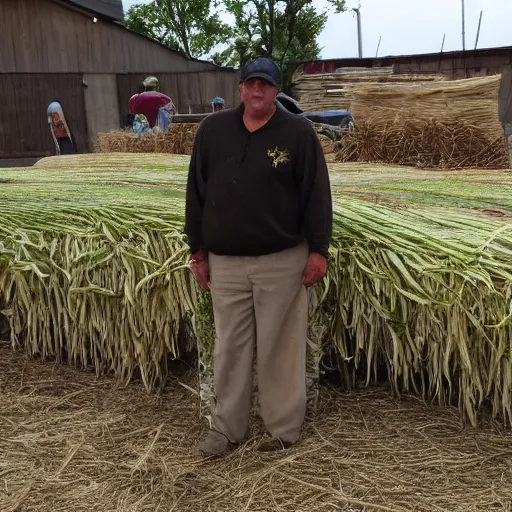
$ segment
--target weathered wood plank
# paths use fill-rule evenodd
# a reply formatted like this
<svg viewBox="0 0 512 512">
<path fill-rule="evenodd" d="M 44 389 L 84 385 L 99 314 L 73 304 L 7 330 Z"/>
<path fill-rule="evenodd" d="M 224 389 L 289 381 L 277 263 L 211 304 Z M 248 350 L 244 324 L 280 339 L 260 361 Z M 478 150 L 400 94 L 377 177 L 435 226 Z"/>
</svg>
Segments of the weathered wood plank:
<svg viewBox="0 0 512 512">
<path fill-rule="evenodd" d="M 155 42 L 131 32 L 118 24 L 100 19 L 94 22 L 94 15 L 56 0 L 1 0 L 2 26 L 6 32 L 2 36 L 2 48 L 0 52 L 0 72 L 62 73 L 69 72 L 94 73 L 116 73 L 135 72 L 144 73 L 197 71 L 215 69 L 212 64 L 191 60 Z"/>
</svg>

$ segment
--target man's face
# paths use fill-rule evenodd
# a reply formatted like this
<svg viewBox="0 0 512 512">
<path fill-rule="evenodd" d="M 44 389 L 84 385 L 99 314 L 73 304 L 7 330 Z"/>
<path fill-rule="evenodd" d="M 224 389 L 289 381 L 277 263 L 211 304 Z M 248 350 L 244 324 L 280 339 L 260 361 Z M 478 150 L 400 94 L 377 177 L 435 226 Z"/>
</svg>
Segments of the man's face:
<svg viewBox="0 0 512 512">
<path fill-rule="evenodd" d="M 275 101 L 277 94 L 277 88 L 268 81 L 257 78 L 253 78 L 240 85 L 239 89 L 241 99 L 247 109 L 256 114 L 263 114 L 271 110 Z"/>
</svg>

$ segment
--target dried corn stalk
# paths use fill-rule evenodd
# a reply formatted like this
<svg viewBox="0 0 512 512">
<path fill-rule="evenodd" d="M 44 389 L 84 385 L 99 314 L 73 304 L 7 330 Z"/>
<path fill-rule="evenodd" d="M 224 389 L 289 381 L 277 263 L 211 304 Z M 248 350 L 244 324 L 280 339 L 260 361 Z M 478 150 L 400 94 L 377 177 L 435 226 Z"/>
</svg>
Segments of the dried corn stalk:
<svg viewBox="0 0 512 512">
<path fill-rule="evenodd" d="M 412 393 L 442 403 L 458 403 L 463 414 L 476 424 L 478 411 L 489 402 L 495 417 L 511 422 L 512 360 L 512 222 L 512 186 L 507 172 L 430 173 L 405 169 L 356 166 L 333 171 L 334 229 L 329 274 L 323 285 L 311 291 L 311 316 L 308 354 L 309 398 L 314 400 L 314 386 L 323 353 L 335 353 L 347 382 L 368 384 L 377 380 L 383 368 L 394 393 Z M 188 252 L 182 233 L 187 164 L 183 158 L 117 154 L 48 159 L 34 168 L 2 171 L 2 200 L 0 204 L 0 302 L 10 323 L 12 342 L 22 345 L 29 353 L 68 361 L 80 367 L 93 366 L 98 374 L 112 374 L 125 383 L 134 375 L 140 375 L 149 390 L 164 383 L 168 358 L 196 346 L 206 389 L 211 388 L 211 351 L 213 336 L 210 305 L 203 295 L 200 300 L 186 263 Z M 360 189 L 369 193 L 379 183 L 388 205 L 361 199 Z M 490 203 L 499 205 L 502 217 L 485 216 L 467 208 L 487 208 Z"/>
</svg>

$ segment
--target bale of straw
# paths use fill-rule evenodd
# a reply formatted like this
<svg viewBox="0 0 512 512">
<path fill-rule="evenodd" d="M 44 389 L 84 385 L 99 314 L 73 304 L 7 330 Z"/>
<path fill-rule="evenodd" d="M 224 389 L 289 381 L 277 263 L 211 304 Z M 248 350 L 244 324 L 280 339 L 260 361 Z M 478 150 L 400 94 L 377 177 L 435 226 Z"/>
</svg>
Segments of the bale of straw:
<svg viewBox="0 0 512 512">
<path fill-rule="evenodd" d="M 484 168 L 508 168 L 509 160 L 502 126 L 498 117 L 498 98 L 501 75 L 452 81 L 423 78 L 379 73 L 344 73 L 326 75 L 312 75 L 299 77 L 296 92 L 305 110 L 348 108 L 355 119 L 356 129 L 338 145 L 337 161 L 365 161 L 424 167 L 457 168 L 477 167 Z"/>
<path fill-rule="evenodd" d="M 443 82 L 431 82 L 420 84 L 379 84 L 367 83 L 352 87 L 354 95 L 349 108 L 357 123 L 371 120 L 374 125 L 386 125 L 390 120 L 399 125 L 411 122 L 427 122 L 433 119 L 446 123 L 463 122 L 479 128 L 491 139 L 503 136 L 503 129 L 498 116 L 498 98 L 501 75 Z"/>
<path fill-rule="evenodd" d="M 113 131 L 106 133 L 98 133 L 98 145 L 99 153 L 163 153 L 191 155 L 195 136 L 198 126 L 197 124 L 187 123 L 176 123 L 170 125 L 169 129 L 164 133 L 154 134 L 150 134 L 139 136 L 129 131 Z"/>
<path fill-rule="evenodd" d="M 191 155 L 195 137 L 198 128 L 198 124 L 186 123 L 177 123 L 171 125 L 167 132 L 163 134 L 150 134 L 142 136 L 138 136 L 129 131 L 113 131 L 106 133 L 99 133 L 98 136 L 97 148 L 99 153 L 165 153 L 174 154 Z M 334 154 L 336 150 L 333 138 L 322 134 L 317 130 L 321 144 L 325 154 Z"/>
<path fill-rule="evenodd" d="M 420 84 L 445 80 L 444 75 L 432 74 L 393 74 L 390 68 L 386 68 L 386 72 L 382 72 L 382 68 L 366 69 L 349 68 L 341 69 L 334 73 L 318 74 L 296 74 L 293 80 L 294 84 L 293 91 L 294 96 L 298 99 L 303 109 L 307 111 L 312 111 L 336 109 L 349 109 L 353 99 L 361 87 L 367 84 Z"/>
<path fill-rule="evenodd" d="M 103 153 L 110 153 L 116 152 L 128 153 L 128 145 L 129 137 L 130 133 L 125 131 L 113 131 L 106 133 L 98 133 L 97 144 L 98 152 Z"/>
<path fill-rule="evenodd" d="M 175 123 L 177 124 L 172 124 L 167 132 L 158 138 L 158 152 L 165 153 L 182 154 L 191 155 L 195 137 L 199 125 L 191 123 Z"/>
</svg>

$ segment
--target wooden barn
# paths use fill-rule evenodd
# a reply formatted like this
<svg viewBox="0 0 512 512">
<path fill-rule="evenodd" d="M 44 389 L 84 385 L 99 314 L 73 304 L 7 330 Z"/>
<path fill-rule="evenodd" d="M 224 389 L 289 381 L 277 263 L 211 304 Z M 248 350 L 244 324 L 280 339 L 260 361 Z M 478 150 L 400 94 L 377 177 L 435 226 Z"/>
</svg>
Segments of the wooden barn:
<svg viewBox="0 0 512 512">
<path fill-rule="evenodd" d="M 161 90 L 172 98 L 181 114 L 203 108 L 216 96 L 223 96 L 228 106 L 233 106 L 237 100 L 238 71 L 228 68 L 223 68 L 208 62 L 188 58 L 184 55 L 125 28 L 122 23 L 123 13 L 121 0 L 0 0 L 0 27 L 2 34 L 0 49 L 0 159 L 39 157 L 56 153 L 47 123 L 46 109 L 53 100 L 61 103 L 79 152 L 95 151 L 96 133 L 122 127 L 126 116 L 129 97 L 138 92 L 138 85 L 147 75 L 154 75 L 160 80 Z"/>
</svg>

